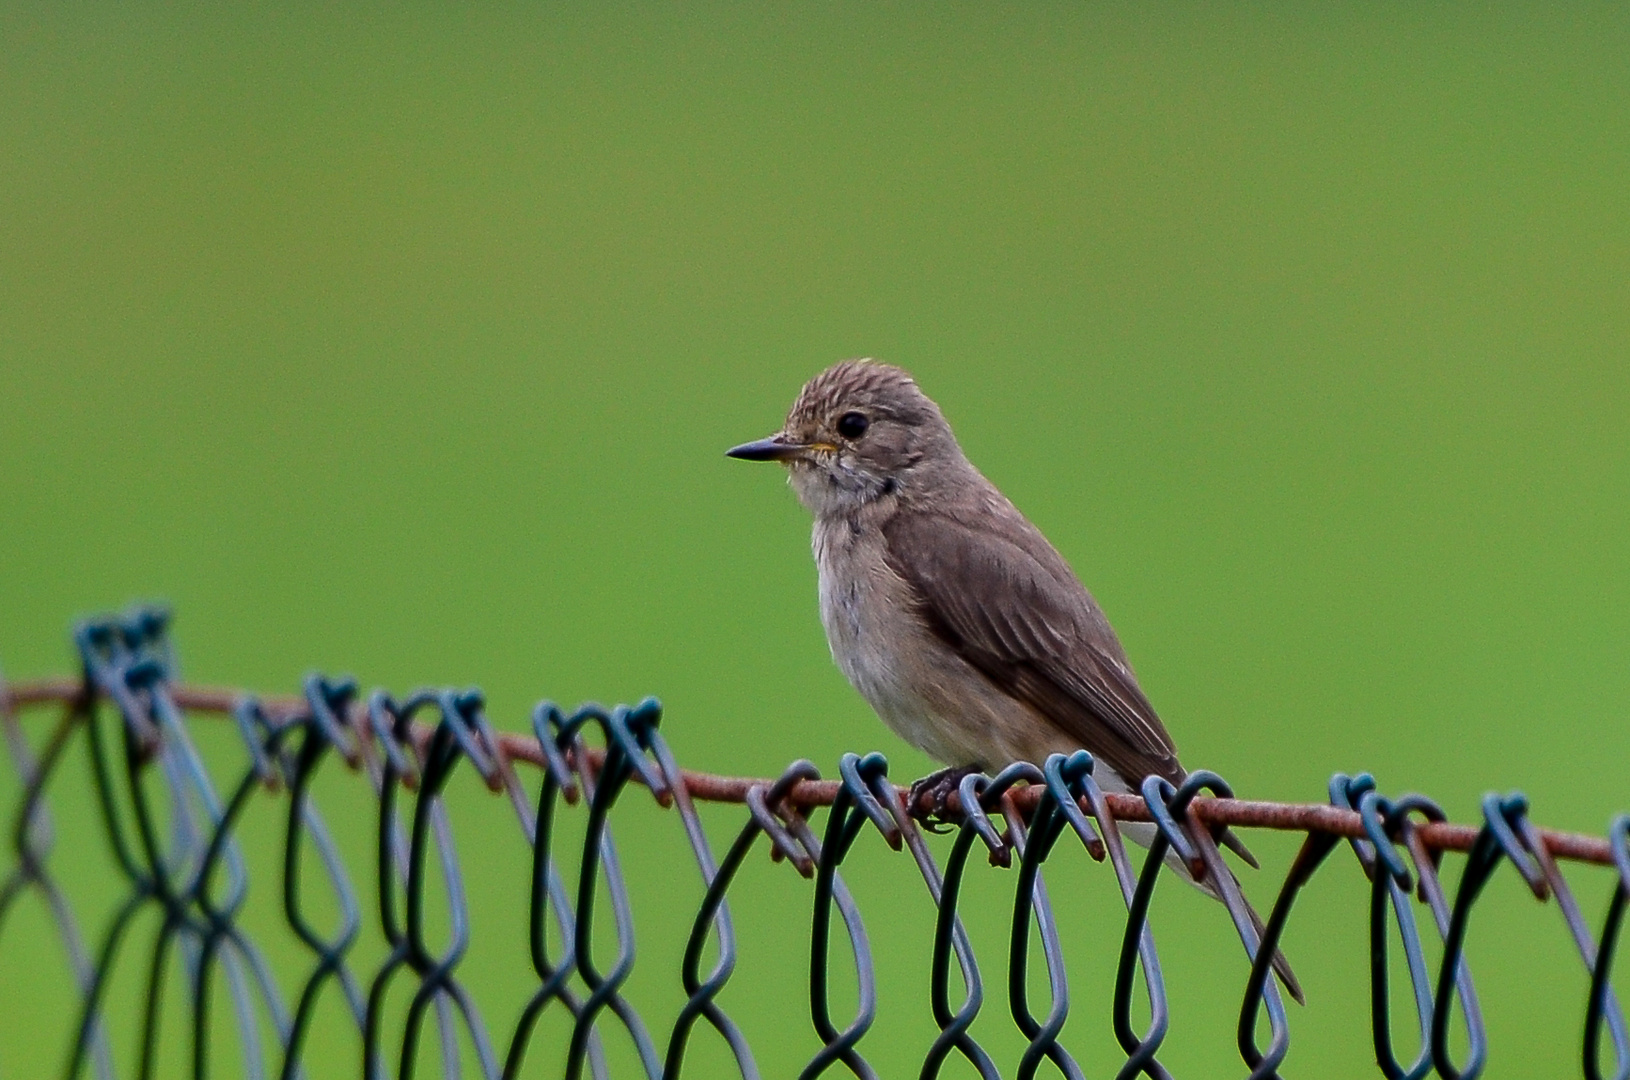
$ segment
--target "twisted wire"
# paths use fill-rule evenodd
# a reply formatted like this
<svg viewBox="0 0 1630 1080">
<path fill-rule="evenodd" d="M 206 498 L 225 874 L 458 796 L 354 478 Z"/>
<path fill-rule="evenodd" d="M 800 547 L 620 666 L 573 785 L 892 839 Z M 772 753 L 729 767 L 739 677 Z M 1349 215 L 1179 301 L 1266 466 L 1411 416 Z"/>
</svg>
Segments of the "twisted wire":
<svg viewBox="0 0 1630 1080">
<path fill-rule="evenodd" d="M 812 883 L 807 1007 L 818 1045 L 799 1076 L 876 1076 L 861 1047 L 880 1019 L 870 944 L 859 905 L 839 872 L 863 833 L 874 830 L 891 850 L 909 850 L 934 912 L 927 997 L 938 1033 L 919 1050 L 925 1080 L 958 1055 L 979 1077 L 1085 1076 L 1061 1038 L 1073 1004 L 1059 927 L 1044 876 L 1066 833 L 1113 872 L 1125 909 L 1109 1013 L 1123 1079 L 1170 1080 L 1157 1055 L 1174 1022 L 1151 926 L 1158 879 L 1172 873 L 1197 880 L 1218 897 L 1246 954 L 1235 1039 L 1245 1077 L 1273 1080 L 1291 1058 L 1291 1025 L 1272 966 L 1303 888 L 1346 840 L 1366 884 L 1372 1067 L 1389 1080 L 1476 1080 L 1493 1052 L 1465 955 L 1474 909 L 1500 863 L 1510 863 L 1539 902 L 1556 906 L 1589 979 L 1577 1063 L 1586 1080 L 1630 1080 L 1630 1035 L 1610 978 L 1630 889 L 1630 814 L 1615 818 L 1605 839 L 1538 828 L 1521 794 L 1486 796 L 1477 827 L 1453 825 L 1429 798 L 1383 796 L 1368 774 L 1334 776 L 1326 805 L 1240 801 L 1216 773 L 1196 772 L 1176 786 L 1153 777 L 1136 796 L 1100 790 L 1086 751 L 967 777 L 940 800 L 894 786 L 882 754 L 843 755 L 833 781 L 802 760 L 771 781 L 683 771 L 661 731 L 659 703 L 534 709 L 531 737 L 497 731 L 477 690 L 425 689 L 399 699 L 381 690 L 360 701 L 355 681 L 310 675 L 294 700 L 197 689 L 178 683 L 166 612 L 143 608 L 77 626 L 80 678 L 0 687 L 0 714 L 17 791 L 0 891 L 0 950 L 20 897 L 38 894 L 62 947 L 79 1006 L 63 1042 L 63 1075 L 154 1076 L 168 972 L 178 967 L 186 980 L 188 1071 L 201 1080 L 218 1065 L 211 1016 L 222 975 L 245 1076 L 304 1077 L 317 1002 L 335 993 L 357 1032 L 359 1073 L 370 1080 L 418 1075 L 424 1028 L 436 1027 L 440 1075 L 458 1077 L 469 1059 L 483 1080 L 516 1078 L 542 1050 L 538 1020 L 553 1007 L 563 1010 L 571 1033 L 553 1051 L 563 1077 L 608 1076 L 603 1029 L 619 1028 L 647 1080 L 679 1080 L 697 1028 L 712 1029 L 743 1080 L 759 1080 L 751 1039 L 726 1009 L 739 955 L 728 896 L 757 840 Z M 524 936 L 535 983 L 499 1043 L 458 973 L 474 934 L 446 790 L 463 762 L 485 788 L 507 797 L 531 855 Z M 702 889 L 676 980 L 683 998 L 660 1043 L 627 996 L 638 922 L 610 825 L 633 785 L 676 816 Z M 84 747 L 99 833 L 124 892 L 92 948 L 51 866 L 58 835 L 49 804 L 79 745 Z M 958 908 L 976 848 L 1014 877 L 1006 948 L 1008 1015 L 1025 1044 L 1016 1061 L 1000 1066 L 976 1037 L 987 988 Z M 310 960 L 289 994 L 242 923 L 252 866 L 237 835 L 249 808 L 260 800 L 283 800 L 278 875 L 283 920 Z M 334 760 L 369 777 L 376 797 L 371 917 L 319 806 L 315 779 Z M 1243 850 L 1229 829 L 1288 828 L 1305 834 L 1265 923 L 1256 922 L 1220 849 Z M 242 763 L 220 784 L 191 741 L 191 715 L 229 715 L 242 748 Z M 1611 866 L 1614 876 L 1600 933 L 1586 924 L 1559 859 Z M 1396 1056 L 1388 971 L 1394 948 L 1402 949 L 1419 1049 L 1406 1064 Z M 744 804 L 748 819 L 716 860 L 697 803 Z M 839 1021 L 831 1001 L 830 962 L 839 930 L 855 974 L 855 1013 Z M 136 1045 L 126 1059 L 113 1047 L 108 1023 L 115 1010 L 135 1017 Z M 448 940 L 438 950 L 427 939 L 432 876 L 438 876 Z M 302 880 L 315 866 L 337 918 L 321 926 Z M 1424 906 L 1445 946 L 1435 972 L 1426 961 L 1416 907 Z M 133 963 L 143 992 L 135 1002 L 109 1000 L 113 975 Z M 581 847 L 558 852 L 560 818 L 573 807 L 584 816 Z M 1468 856 L 1451 903 L 1437 876 L 1446 852 Z M 382 936 L 386 957 L 364 973 L 354 947 L 367 931 Z M 953 826 L 943 867 L 919 823 L 936 818 Z M 1129 822 L 1152 836 L 1140 869 L 1130 859 L 1122 836 Z M 58 722 L 31 739 L 27 714 L 55 703 Z M 1028 975 L 1038 949 L 1047 989 L 1045 1006 L 1032 1001 Z M 142 956 L 126 956 L 143 912 L 156 918 Z M 1466 1035 L 1464 1062 L 1449 1053 L 1455 1000 Z M 1131 1019 L 1139 980 L 1150 1012 L 1141 1033 Z M 535 799 L 515 770 L 523 762 L 540 768 Z M 410 988 L 404 1004 L 389 992 L 401 980 Z M 953 959 L 963 992 L 953 1005 Z M 820 837 L 811 817 L 826 808 Z"/>
</svg>

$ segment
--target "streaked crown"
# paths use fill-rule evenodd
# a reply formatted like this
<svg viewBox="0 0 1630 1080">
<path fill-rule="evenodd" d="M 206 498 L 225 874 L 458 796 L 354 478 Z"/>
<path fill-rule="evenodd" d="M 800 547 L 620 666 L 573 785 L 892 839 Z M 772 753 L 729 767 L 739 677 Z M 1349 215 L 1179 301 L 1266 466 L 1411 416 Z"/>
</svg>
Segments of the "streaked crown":
<svg viewBox="0 0 1630 1080">
<path fill-rule="evenodd" d="M 870 419 L 883 418 L 914 426 L 935 422 L 944 423 L 940 410 L 918 387 L 914 379 L 901 368 L 867 359 L 854 359 L 835 364 L 807 382 L 789 411 L 785 429 L 789 432 L 826 428 L 847 411 L 857 410 L 867 412 Z"/>
</svg>

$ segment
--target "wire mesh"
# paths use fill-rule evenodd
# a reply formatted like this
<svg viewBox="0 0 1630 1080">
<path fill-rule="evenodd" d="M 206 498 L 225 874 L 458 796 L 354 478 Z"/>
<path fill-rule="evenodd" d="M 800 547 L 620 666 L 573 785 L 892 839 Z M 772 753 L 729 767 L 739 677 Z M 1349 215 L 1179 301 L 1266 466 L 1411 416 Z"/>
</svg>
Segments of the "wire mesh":
<svg viewBox="0 0 1630 1080">
<path fill-rule="evenodd" d="M 77 626 L 80 678 L 0 687 L 0 718 L 20 794 L 10 824 L 11 865 L 0 885 L 0 949 L 21 897 L 40 899 L 69 961 L 78 1008 L 62 1053 L 62 1076 L 118 1076 L 109 1028 L 116 1015 L 136 1018 L 135 1076 L 153 1077 L 166 972 L 178 956 L 185 978 L 190 1075 L 202 1079 L 219 1065 L 211 1048 L 213 983 L 223 977 L 244 1076 L 302 1078 L 318 999 L 337 993 L 360 1041 L 363 1077 L 414 1076 L 426 1025 L 436 1028 L 441 1075 L 463 1076 L 468 1056 L 482 1080 L 520 1076 L 551 1008 L 567 1019 L 562 1076 L 608 1076 L 605 1032 L 619 1028 L 645 1077 L 678 1079 L 699 1023 L 716 1031 L 743 1080 L 760 1076 L 753 1049 L 720 1000 L 738 961 L 730 888 L 761 836 L 773 856 L 810 881 L 808 1003 L 820 1047 L 799 1075 L 874 1077 L 862 1046 L 876 1021 L 877 987 L 863 915 L 840 870 L 864 833 L 911 854 L 936 910 L 928 995 L 938 1034 L 922 1051 L 921 1078 L 937 1077 L 955 1055 L 982 1078 L 1004 1075 L 971 1031 L 987 989 L 958 908 L 974 851 L 1015 869 L 1005 985 L 1010 1017 L 1026 1044 L 1010 1075 L 1029 1079 L 1046 1065 L 1072 1079 L 1084 1071 L 1060 1039 L 1072 1000 L 1044 866 L 1063 842 L 1110 866 L 1125 908 L 1111 1007 L 1121 1080 L 1170 1078 L 1159 1057 L 1171 1016 L 1150 917 L 1158 883 L 1175 862 L 1215 884 L 1250 963 L 1235 1034 L 1245 1076 L 1275 1078 L 1290 1046 L 1290 1023 L 1271 964 L 1301 890 L 1344 841 L 1368 878 L 1372 1066 L 1390 1080 L 1478 1077 L 1491 1047 L 1465 950 L 1475 904 L 1503 861 L 1541 901 L 1555 901 L 1590 980 L 1576 1065 L 1588 1080 L 1630 1080 L 1630 1036 L 1609 980 L 1630 887 L 1630 814 L 1615 818 L 1605 839 L 1539 829 L 1520 794 L 1486 796 L 1479 826 L 1452 825 L 1426 796 L 1383 797 L 1369 775 L 1333 777 L 1327 806 L 1240 801 L 1217 774 L 1197 771 L 1178 787 L 1152 777 L 1137 796 L 1100 790 L 1086 751 L 965 778 L 943 806 L 932 807 L 892 784 L 883 755 L 844 755 L 833 782 L 804 760 L 770 780 L 685 772 L 660 734 L 656 700 L 616 708 L 537 706 L 528 737 L 496 731 L 478 691 L 421 690 L 399 700 L 381 690 L 360 701 L 354 681 L 308 676 L 300 699 L 271 699 L 177 684 L 165 611 L 146 607 Z M 512 1024 L 490 1027 L 458 976 L 471 939 L 468 896 L 445 790 L 463 762 L 490 791 L 507 797 L 531 853 L 526 951 L 538 984 Z M 623 994 L 635 962 L 635 920 L 610 821 L 633 785 L 679 818 L 703 888 L 677 974 L 685 1000 L 674 1016 L 648 1023 Z M 56 839 L 51 808 L 75 741 L 84 742 L 99 829 L 120 875 L 123 896 L 91 945 L 51 864 Z M 304 978 L 287 997 L 256 941 L 240 924 L 250 880 L 239 824 L 255 799 L 282 799 L 281 916 L 310 957 Z M 366 923 L 363 898 L 313 792 L 318 773 L 334 759 L 367 777 L 375 797 L 370 890 L 386 956 L 364 971 L 352 954 Z M 1253 917 L 1218 849 L 1226 828 L 1282 828 L 1306 834 L 1265 924 Z M 243 752 L 233 782 L 218 789 L 189 732 L 189 713 L 231 717 Z M 1603 928 L 1593 933 L 1557 866 L 1558 858 L 1606 864 L 1616 873 Z M 1400 943 L 1420 1050 L 1407 1064 L 1397 1058 L 1389 994 L 1393 939 Z M 108 996 L 134 927 L 151 914 L 140 996 L 124 1002 Z M 715 859 L 695 802 L 744 805 L 747 818 L 721 860 Z M 834 938 L 848 955 L 855 987 L 853 1016 L 837 1016 L 828 964 Z M 427 930 L 427 894 L 438 879 L 448 926 L 438 949 Z M 302 876 L 314 865 L 338 919 L 315 912 Z M 1122 839 L 1125 823 L 1153 827 L 1140 868 Z M 1438 877 L 1445 852 L 1467 854 L 1452 900 Z M 923 826 L 954 831 L 943 868 L 924 839 Z M 581 843 L 562 848 L 562 806 L 583 815 Z M 1424 949 L 1418 909 L 1444 944 L 1435 972 Z M 57 724 L 31 739 L 23 716 L 60 707 Z M 535 800 L 517 773 L 517 763 L 542 770 Z M 1031 969 L 1044 974 L 1048 1001 L 1033 1001 Z M 1139 982 L 1149 1021 L 1139 1032 L 1133 1018 Z M 406 1009 L 390 1004 L 396 986 L 408 990 Z M 1257 1042 L 1264 1012 L 1269 1045 Z"/>
</svg>

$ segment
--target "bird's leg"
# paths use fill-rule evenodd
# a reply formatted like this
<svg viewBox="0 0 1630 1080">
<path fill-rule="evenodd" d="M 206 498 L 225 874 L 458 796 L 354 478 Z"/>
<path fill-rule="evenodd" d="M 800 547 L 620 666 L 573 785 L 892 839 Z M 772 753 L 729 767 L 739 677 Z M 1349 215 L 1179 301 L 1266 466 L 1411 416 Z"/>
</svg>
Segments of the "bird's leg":
<svg viewBox="0 0 1630 1080">
<path fill-rule="evenodd" d="M 958 823 L 947 820 L 946 811 L 950 796 L 957 791 L 962 779 L 982 770 L 977 764 L 942 769 L 917 780 L 911 785 L 907 803 L 908 812 L 923 824 L 928 831 L 937 833 L 947 831 L 944 827 Z"/>
</svg>

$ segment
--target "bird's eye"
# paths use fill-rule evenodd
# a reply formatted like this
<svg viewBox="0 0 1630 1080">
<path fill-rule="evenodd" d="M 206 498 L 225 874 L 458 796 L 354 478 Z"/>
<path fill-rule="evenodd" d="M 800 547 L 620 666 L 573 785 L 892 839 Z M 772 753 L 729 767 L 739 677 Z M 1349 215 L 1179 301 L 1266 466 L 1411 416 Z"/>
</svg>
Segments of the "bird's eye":
<svg viewBox="0 0 1630 1080">
<path fill-rule="evenodd" d="M 865 433 L 869 425 L 869 420 L 864 414 L 857 412 L 848 412 L 839 419 L 836 429 L 841 436 L 847 439 L 857 439 Z"/>
</svg>

